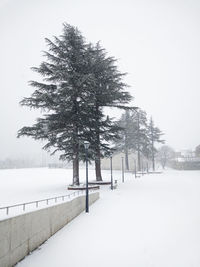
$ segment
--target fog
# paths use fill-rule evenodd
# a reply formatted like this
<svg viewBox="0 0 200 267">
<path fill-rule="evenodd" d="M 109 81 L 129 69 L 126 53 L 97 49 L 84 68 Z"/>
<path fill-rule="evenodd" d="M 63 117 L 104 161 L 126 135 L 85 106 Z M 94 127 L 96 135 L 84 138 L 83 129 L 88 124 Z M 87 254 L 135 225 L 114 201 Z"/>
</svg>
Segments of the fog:
<svg viewBox="0 0 200 267">
<path fill-rule="evenodd" d="M 30 67 L 39 65 L 42 60 L 42 50 L 46 50 L 45 37 L 51 38 L 62 33 L 62 23 L 65 22 L 78 27 L 87 40 L 93 42 L 101 41 L 102 46 L 106 48 L 110 55 L 119 59 L 118 65 L 121 71 L 128 72 L 126 81 L 130 86 L 129 91 L 134 97 L 133 105 L 139 106 L 147 112 L 148 116 L 152 116 L 156 124 L 165 134 L 166 143 L 177 149 L 194 149 L 200 142 L 200 125 L 199 121 L 200 109 L 200 81 L 199 77 L 200 67 L 200 39 L 199 35 L 200 27 L 200 1 L 196 0 L 161 0 L 157 1 L 149 0 L 97 1 L 87 0 L 28 0 L 0 0 L 0 123 L 1 127 L 0 134 L 0 159 L 8 157 L 34 157 L 41 154 L 41 143 L 27 138 L 16 139 L 17 132 L 23 125 L 31 125 L 36 117 L 40 115 L 39 112 L 20 107 L 19 102 L 23 97 L 30 95 L 34 90 L 28 86 L 28 81 L 39 77 L 30 70 Z"/>
</svg>

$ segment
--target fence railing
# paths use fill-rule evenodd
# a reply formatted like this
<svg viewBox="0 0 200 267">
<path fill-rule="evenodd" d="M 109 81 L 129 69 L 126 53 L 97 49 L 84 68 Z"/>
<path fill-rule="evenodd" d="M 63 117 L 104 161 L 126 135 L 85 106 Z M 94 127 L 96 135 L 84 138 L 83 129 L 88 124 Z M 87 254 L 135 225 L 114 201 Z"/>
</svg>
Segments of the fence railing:
<svg viewBox="0 0 200 267">
<path fill-rule="evenodd" d="M 12 205 L 4 207 L 0 207 L 0 210 L 4 210 L 6 211 L 6 215 L 9 215 L 9 212 L 11 208 L 20 207 L 22 207 L 22 210 L 25 211 L 27 206 L 33 204 L 35 205 L 35 208 L 37 208 L 39 207 L 39 203 L 43 202 L 47 204 L 45 205 L 49 205 L 51 200 L 55 201 L 54 202 L 50 204 L 56 203 L 60 198 L 63 201 L 71 199 L 71 198 L 76 196 L 83 195 L 85 194 L 85 190 L 77 190 L 73 192 L 73 193 L 65 195 L 53 197 L 39 200 L 28 202 Z M 92 192 L 95 190 L 91 190 L 90 188 L 90 192 Z"/>
</svg>

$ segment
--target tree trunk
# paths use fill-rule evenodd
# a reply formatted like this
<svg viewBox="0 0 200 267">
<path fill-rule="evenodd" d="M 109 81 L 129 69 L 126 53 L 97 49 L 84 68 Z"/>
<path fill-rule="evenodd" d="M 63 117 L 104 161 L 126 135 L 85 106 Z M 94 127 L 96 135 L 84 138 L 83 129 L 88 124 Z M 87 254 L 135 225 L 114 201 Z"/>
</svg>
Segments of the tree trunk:
<svg viewBox="0 0 200 267">
<path fill-rule="evenodd" d="M 101 163 L 100 159 L 96 159 L 95 162 L 95 167 L 96 177 L 96 181 L 102 181 L 101 170 Z"/>
<path fill-rule="evenodd" d="M 151 138 L 152 152 L 152 168 L 154 172 L 155 170 L 155 162 L 154 147 L 154 139 L 155 141 L 154 136 L 153 122 L 151 119 Z"/>
<path fill-rule="evenodd" d="M 101 161 L 100 144 L 100 139 L 99 130 L 97 126 L 96 130 L 95 135 L 96 133 L 96 151 L 95 164 L 96 180 L 97 181 L 102 181 L 101 168 Z M 99 115 L 98 117 L 99 110 L 99 106 L 97 102 L 96 103 L 95 107 L 96 109 L 96 122 L 100 121 L 99 120 Z"/>
<path fill-rule="evenodd" d="M 139 147 L 137 152 L 138 164 L 138 170 L 140 173 L 141 169 L 141 165 L 140 154 L 140 150 Z"/>
<path fill-rule="evenodd" d="M 147 174 L 149 171 L 148 160 L 147 161 Z"/>
<path fill-rule="evenodd" d="M 129 148 L 128 141 L 128 132 L 127 134 L 128 124 L 129 113 L 126 109 L 125 124 L 125 169 L 128 170 L 129 170 L 129 159 L 128 152 Z"/>
<path fill-rule="evenodd" d="M 79 146 L 77 143 L 74 148 L 74 152 L 73 167 L 73 185 L 79 185 Z"/>
<path fill-rule="evenodd" d="M 78 126 L 76 122 L 74 122 L 73 129 L 73 185 L 77 185 L 81 184 L 79 182 L 79 147 L 78 130 Z M 73 103 L 74 105 L 74 112 L 78 118 L 79 107 L 78 105 L 79 105 L 77 101 L 77 97 L 76 96 Z"/>
<path fill-rule="evenodd" d="M 152 168 L 154 172 L 155 170 L 155 161 L 154 148 L 154 141 L 152 137 Z"/>
<path fill-rule="evenodd" d="M 154 153 L 153 151 L 152 158 L 152 166 L 154 172 L 155 170 L 155 162 Z"/>
<path fill-rule="evenodd" d="M 137 112 L 137 151 L 138 165 L 138 170 L 140 173 L 141 169 L 141 165 L 140 154 L 140 121 L 139 112 Z"/>
<path fill-rule="evenodd" d="M 96 181 L 102 181 L 101 169 L 101 165 L 100 152 L 99 145 L 96 152 L 97 153 L 95 161 L 95 167 L 96 177 Z"/>
<path fill-rule="evenodd" d="M 128 150 L 126 147 L 125 152 L 125 164 L 126 170 L 129 170 L 129 161 Z"/>
</svg>

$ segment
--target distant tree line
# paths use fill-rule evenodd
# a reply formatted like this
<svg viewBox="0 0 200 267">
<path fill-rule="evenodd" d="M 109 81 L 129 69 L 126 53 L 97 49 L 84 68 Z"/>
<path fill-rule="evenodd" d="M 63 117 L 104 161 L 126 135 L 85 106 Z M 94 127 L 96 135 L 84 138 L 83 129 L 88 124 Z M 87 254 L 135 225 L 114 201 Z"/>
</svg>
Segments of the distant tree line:
<svg viewBox="0 0 200 267">
<path fill-rule="evenodd" d="M 34 161 L 36 160 L 26 159 L 19 159 L 7 158 L 3 160 L 0 160 L 0 169 L 12 169 L 25 168 L 38 167 L 42 167 L 45 166 L 41 163 Z"/>
<path fill-rule="evenodd" d="M 125 153 L 125 166 L 126 170 L 129 170 L 129 154 L 132 152 L 137 154 L 137 168 L 140 172 L 142 167 L 141 157 L 146 158 L 147 165 L 150 160 L 152 163 L 152 169 L 155 170 L 155 157 L 157 150 L 155 144 L 158 143 L 164 143 L 164 140 L 161 138 L 163 134 L 159 128 L 155 126 L 152 117 L 148 120 L 146 112 L 139 108 L 132 111 L 126 110 L 122 115 L 118 122 L 118 126 L 121 127 L 120 136 L 115 142 L 115 146 L 116 150 Z"/>
</svg>

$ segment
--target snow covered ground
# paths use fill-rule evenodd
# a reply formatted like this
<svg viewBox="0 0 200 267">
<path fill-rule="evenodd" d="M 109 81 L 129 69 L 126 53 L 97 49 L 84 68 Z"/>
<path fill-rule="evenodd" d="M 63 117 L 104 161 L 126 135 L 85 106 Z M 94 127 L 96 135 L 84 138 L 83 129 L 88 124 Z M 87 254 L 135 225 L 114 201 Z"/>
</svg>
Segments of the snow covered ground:
<svg viewBox="0 0 200 267">
<path fill-rule="evenodd" d="M 0 170 L 0 208 L 12 205 L 28 202 L 65 195 L 72 194 L 72 191 L 67 190 L 68 185 L 72 183 L 72 169 L 57 169 L 40 168 L 36 169 L 22 169 Z M 6 209 L 0 210 L 0 220 L 12 216 L 23 213 L 23 207 L 9 208 L 9 216 L 6 215 Z M 80 170 L 80 180 L 85 183 L 85 167 Z M 94 170 L 90 169 L 89 172 L 89 180 L 95 180 L 95 175 Z M 36 204 L 26 206 L 26 211 L 35 210 L 36 208 Z M 103 171 L 104 173 L 105 180 L 110 179 L 110 171 Z M 39 208 L 46 207 L 46 202 L 42 202 L 44 203 L 39 203 Z M 49 201 L 49 205 L 55 203 L 54 200 Z M 58 199 L 56 203 L 62 202 L 62 199 Z M 121 177 L 121 172 L 116 173 Z"/>
<path fill-rule="evenodd" d="M 101 189 L 101 198 L 91 206 L 89 214 L 83 213 L 52 237 L 42 246 L 18 264 L 19 267 L 56 267 L 109 267 L 151 267 L 200 267 L 200 171 L 173 171 L 169 170 L 162 174 L 155 174 L 145 175 L 137 179 L 130 173 L 125 174 L 125 183 L 121 184 L 121 172 L 115 171 L 114 177 L 119 179 L 118 189 L 111 191 L 107 185 Z M 71 183 L 71 170 L 58 170 L 39 169 L 35 170 L 13 170 L 13 177 L 10 170 L 0 172 L 1 186 L 0 198 L 1 203 L 10 204 L 16 201 L 27 200 L 66 193 L 66 184 Z M 110 171 L 103 171 L 104 177 L 109 180 Z M 81 170 L 81 176 L 84 180 L 85 170 Z M 90 171 L 90 178 L 93 179 L 93 171 Z M 3 191 L 10 188 L 9 192 Z M 6 181 L 2 178 L 8 177 Z M 2 188 L 2 180 L 3 184 L 4 190 Z"/>
</svg>

